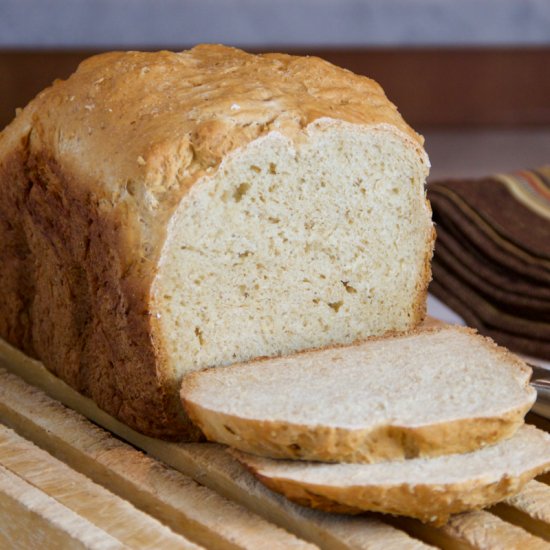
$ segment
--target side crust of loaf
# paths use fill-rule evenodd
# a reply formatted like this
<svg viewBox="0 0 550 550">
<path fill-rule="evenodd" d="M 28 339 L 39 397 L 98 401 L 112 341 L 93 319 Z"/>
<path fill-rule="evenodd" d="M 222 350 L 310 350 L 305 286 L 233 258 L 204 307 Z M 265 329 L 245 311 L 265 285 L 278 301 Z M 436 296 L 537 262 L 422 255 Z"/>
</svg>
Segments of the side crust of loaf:
<svg viewBox="0 0 550 550">
<path fill-rule="evenodd" d="M 200 394 L 195 398 L 193 394 L 194 380 L 201 376 L 201 372 L 188 374 L 184 379 L 180 393 L 187 414 L 202 431 L 209 440 L 225 444 L 249 453 L 272 458 L 308 460 L 328 462 L 372 463 L 387 460 L 399 460 L 420 457 L 431 457 L 448 454 L 469 452 L 511 437 L 523 423 L 525 416 L 536 398 L 536 392 L 529 387 L 530 369 L 507 349 L 497 346 L 490 338 L 479 336 L 474 329 L 454 326 L 453 330 L 476 336 L 501 359 L 516 366 L 519 372 L 524 373 L 524 383 L 526 392 L 525 403 L 498 415 L 479 416 L 410 427 L 390 423 L 362 430 L 319 425 L 304 425 L 272 420 L 261 420 L 229 414 L 200 405 Z M 420 329 L 425 333 L 438 333 L 446 327 Z M 400 338 L 404 334 L 388 334 L 383 339 Z M 362 342 L 377 341 L 382 337 L 371 337 Z M 236 365 L 225 368 L 230 369 L 240 367 Z M 304 351 L 301 355 L 315 352 Z"/>
<path fill-rule="evenodd" d="M 100 196 L 89 191 L 83 183 L 62 169 L 52 154 L 44 149 L 35 135 L 41 126 L 33 127 L 35 105 L 31 103 L 0 136 L 0 334 L 7 342 L 44 363 L 47 368 L 81 393 L 92 398 L 101 408 L 141 432 L 169 439 L 202 440 L 202 434 L 183 414 L 173 381 L 156 365 L 158 352 L 151 338 L 148 290 L 152 276 L 145 261 L 136 263 L 132 227 L 135 222 L 126 208 L 110 209 Z"/>
</svg>

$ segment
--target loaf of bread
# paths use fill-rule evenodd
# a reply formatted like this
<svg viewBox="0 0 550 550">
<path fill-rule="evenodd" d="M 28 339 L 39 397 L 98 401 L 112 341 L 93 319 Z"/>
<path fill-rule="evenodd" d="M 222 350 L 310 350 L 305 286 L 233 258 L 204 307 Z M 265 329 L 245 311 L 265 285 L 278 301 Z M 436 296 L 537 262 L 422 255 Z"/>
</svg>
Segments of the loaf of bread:
<svg viewBox="0 0 550 550">
<path fill-rule="evenodd" d="M 354 341 L 363 337 L 410 329 L 423 320 L 433 238 L 431 216 L 423 188 L 429 165 L 420 137 L 410 129 L 376 83 L 315 58 L 275 54 L 253 55 L 221 46 L 201 46 L 182 53 L 109 53 L 86 60 L 68 80 L 57 82 L 34 99 L 0 135 L 0 337 L 42 361 L 54 373 L 109 412 L 143 433 L 170 438 L 195 439 L 201 434 L 187 419 L 177 396 L 182 375 L 203 368 Z"/>
</svg>

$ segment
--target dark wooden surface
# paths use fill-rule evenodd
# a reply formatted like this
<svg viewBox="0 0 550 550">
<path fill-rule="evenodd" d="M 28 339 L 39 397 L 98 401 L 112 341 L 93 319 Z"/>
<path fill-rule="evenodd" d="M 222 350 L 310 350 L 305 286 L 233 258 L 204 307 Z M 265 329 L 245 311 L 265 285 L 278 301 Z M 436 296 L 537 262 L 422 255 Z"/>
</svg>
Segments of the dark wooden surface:
<svg viewBox="0 0 550 550">
<path fill-rule="evenodd" d="M 414 126 L 478 126 L 550 125 L 550 48 L 524 49 L 503 48 L 451 49 L 327 49 L 287 50 L 292 53 L 317 55 L 360 74 L 368 75 L 380 82 L 390 99 L 397 105 L 408 122 Z M 96 52 L 90 51 L 0 51 L 0 129 L 12 119 L 16 107 L 24 106 L 32 97 L 56 78 L 66 78 L 84 58 Z"/>
</svg>

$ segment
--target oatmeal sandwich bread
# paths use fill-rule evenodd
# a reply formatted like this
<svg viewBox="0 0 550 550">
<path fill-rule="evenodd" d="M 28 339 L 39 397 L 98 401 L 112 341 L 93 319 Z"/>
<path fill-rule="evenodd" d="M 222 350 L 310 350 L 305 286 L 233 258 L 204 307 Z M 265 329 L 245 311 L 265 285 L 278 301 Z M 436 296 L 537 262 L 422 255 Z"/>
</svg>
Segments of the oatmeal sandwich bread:
<svg viewBox="0 0 550 550">
<path fill-rule="evenodd" d="M 411 329 L 423 319 L 433 240 L 432 216 L 423 191 L 429 163 L 419 136 L 409 128 L 375 82 L 317 59 L 276 54 L 254 55 L 222 46 L 200 46 L 181 53 L 114 52 L 90 58 L 66 81 L 57 81 L 25 107 L 0 137 L 0 337 L 41 361 L 59 377 L 134 428 L 151 435 L 192 440 L 201 434 L 186 417 L 177 395 L 183 374 L 205 368 L 336 344 L 347 344 L 364 337 Z"/>
</svg>

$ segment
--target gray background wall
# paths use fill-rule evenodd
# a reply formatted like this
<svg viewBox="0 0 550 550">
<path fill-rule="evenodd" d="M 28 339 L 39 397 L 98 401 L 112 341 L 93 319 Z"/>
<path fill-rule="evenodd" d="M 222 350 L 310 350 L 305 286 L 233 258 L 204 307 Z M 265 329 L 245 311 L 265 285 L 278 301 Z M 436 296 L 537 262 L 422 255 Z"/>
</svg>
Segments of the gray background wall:
<svg viewBox="0 0 550 550">
<path fill-rule="evenodd" d="M 218 42 L 246 46 L 285 45 L 369 46 L 432 45 L 550 45 L 550 0 L 544 0 L 4 0 L 0 0 L 0 48 L 36 47 L 144 47 L 188 45 L 200 42 Z"/>
</svg>

